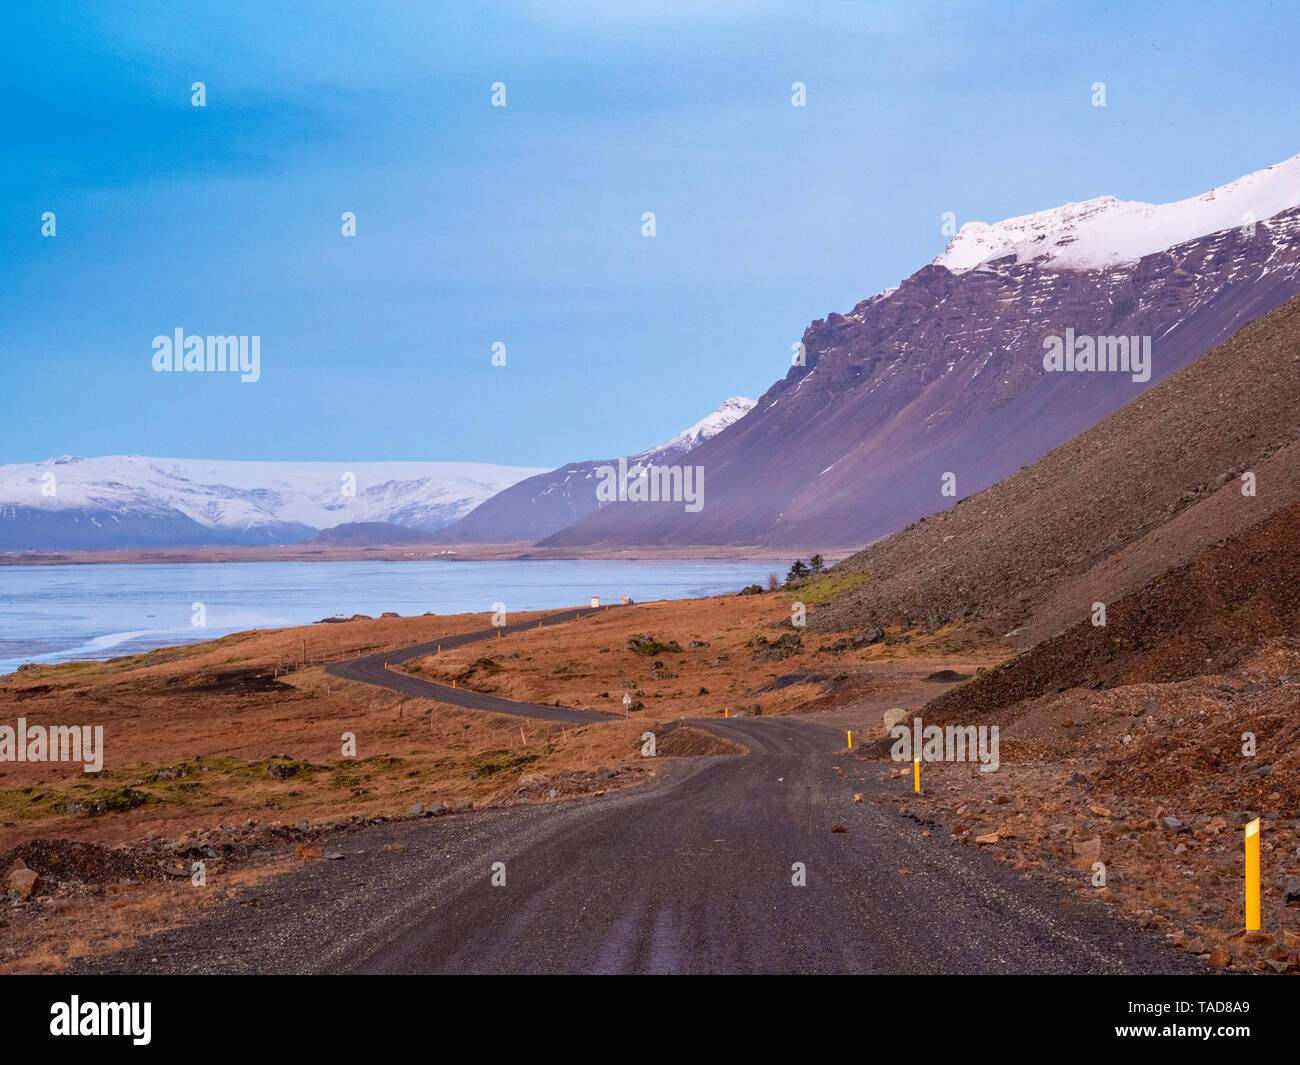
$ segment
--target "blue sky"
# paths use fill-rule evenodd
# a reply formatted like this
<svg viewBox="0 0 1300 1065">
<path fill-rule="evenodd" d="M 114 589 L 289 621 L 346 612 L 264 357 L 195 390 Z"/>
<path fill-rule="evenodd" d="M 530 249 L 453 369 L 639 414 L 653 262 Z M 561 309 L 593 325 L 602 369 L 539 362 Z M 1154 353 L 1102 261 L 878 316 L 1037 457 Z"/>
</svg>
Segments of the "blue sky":
<svg viewBox="0 0 1300 1065">
<path fill-rule="evenodd" d="M 42 5 L 8 11 L 0 90 L 4 161 L 0 174 L 0 350 L 4 371 L 0 462 L 124 452 L 184 457 L 327 460 L 444 459 L 542 466 L 635 452 L 672 435 L 735 393 L 756 397 L 781 376 L 807 323 L 895 284 L 942 250 L 941 215 L 988 221 L 1100 195 L 1156 201 L 1184 198 L 1300 152 L 1290 104 L 1300 93 L 1295 4 L 1225 3 L 691 3 L 262 3 Z M 153 372 L 151 340 L 175 330 L 261 336 L 261 381 Z M 357 213 L 357 237 L 340 236 L 341 212 Z M 790 106 L 792 82 L 807 84 L 807 108 Z M 207 107 L 190 106 L 192 82 L 206 83 Z M 1092 82 L 1107 83 L 1107 107 L 1091 106 Z M 507 107 L 491 107 L 491 84 L 505 82 Z M 657 236 L 641 237 L 642 212 L 656 213 Z M 44 211 L 56 212 L 57 237 L 40 235 Z M 489 364 L 495 341 L 506 343 L 507 366 Z"/>
</svg>

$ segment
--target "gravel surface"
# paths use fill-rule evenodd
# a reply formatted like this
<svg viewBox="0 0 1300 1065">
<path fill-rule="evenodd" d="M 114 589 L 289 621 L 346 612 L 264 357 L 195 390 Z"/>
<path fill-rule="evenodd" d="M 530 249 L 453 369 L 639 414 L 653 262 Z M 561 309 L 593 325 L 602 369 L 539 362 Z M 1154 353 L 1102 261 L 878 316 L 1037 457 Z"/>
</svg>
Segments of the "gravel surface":
<svg viewBox="0 0 1300 1065">
<path fill-rule="evenodd" d="M 435 973 L 789 972 L 794 973 L 1170 973 L 1199 971 L 1196 960 L 1114 916 L 1105 906 L 1071 898 L 951 841 L 945 831 L 923 837 L 924 825 L 875 800 L 900 785 L 881 768 L 845 758 L 839 734 L 805 721 L 736 718 L 705 726 L 749 745 L 751 755 L 664 761 L 654 784 L 603 797 L 377 825 L 323 840 L 324 851 L 343 853 L 343 860 L 312 861 L 216 908 L 196 924 L 150 936 L 122 952 L 77 966 L 86 973 Z M 494 863 L 505 863 L 505 886 L 492 885 Z M 796 861 L 806 868 L 806 887 L 792 885 Z"/>
</svg>

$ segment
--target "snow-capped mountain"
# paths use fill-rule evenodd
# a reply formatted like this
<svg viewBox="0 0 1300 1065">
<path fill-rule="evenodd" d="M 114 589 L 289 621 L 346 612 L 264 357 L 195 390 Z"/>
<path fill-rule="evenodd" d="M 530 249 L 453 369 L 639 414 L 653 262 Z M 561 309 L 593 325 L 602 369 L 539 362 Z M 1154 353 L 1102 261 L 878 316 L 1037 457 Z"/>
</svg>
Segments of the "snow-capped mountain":
<svg viewBox="0 0 1300 1065">
<path fill-rule="evenodd" d="M 757 544 L 805 549 L 853 547 L 872 542 L 1008 476 L 1093 425 L 1259 317 L 1300 293 L 1300 156 L 1185 201 L 1157 206 L 1105 197 L 996 223 L 964 225 L 942 254 L 896 287 L 810 325 L 803 336 L 807 365 L 792 368 L 735 427 L 697 446 L 690 459 L 707 471 L 706 506 L 698 514 L 645 502 L 613 502 L 545 540 L 545 546 Z M 1050 372 L 1044 363 L 1044 340 L 1067 332 L 1091 338 L 1150 338 L 1150 378 L 1136 380 L 1130 373 Z M 1141 476 L 1143 456 L 1133 455 L 1134 476 Z"/>
<path fill-rule="evenodd" d="M 529 478 L 504 490 L 437 535 L 442 542 L 495 543 L 531 542 L 551 535 L 599 508 L 596 470 L 601 466 L 615 462 L 616 458 L 575 463 Z M 733 396 L 704 418 L 666 442 L 626 459 L 630 477 L 648 465 L 671 465 L 699 445 L 741 420 L 755 405 L 753 400 Z"/>
<path fill-rule="evenodd" d="M 92 458 L 63 457 L 36 463 L 0 466 L 0 550 L 47 550 L 240 543 L 249 544 L 292 542 L 312 538 L 319 530 L 350 522 L 387 522 L 415 529 L 436 530 L 454 521 L 497 492 L 539 471 L 529 468 L 467 463 L 413 462 L 313 463 L 171 459 L 121 455 Z"/>
<path fill-rule="evenodd" d="M 994 223 L 972 222 L 963 225 L 934 263 L 961 274 L 991 260 L 1014 256 L 1017 263 L 1031 263 L 1051 269 L 1098 270 L 1133 263 L 1150 254 L 1214 233 L 1259 222 L 1300 204 L 1300 155 L 1192 198 L 1166 204 L 1121 201 L 1108 195 Z"/>
</svg>

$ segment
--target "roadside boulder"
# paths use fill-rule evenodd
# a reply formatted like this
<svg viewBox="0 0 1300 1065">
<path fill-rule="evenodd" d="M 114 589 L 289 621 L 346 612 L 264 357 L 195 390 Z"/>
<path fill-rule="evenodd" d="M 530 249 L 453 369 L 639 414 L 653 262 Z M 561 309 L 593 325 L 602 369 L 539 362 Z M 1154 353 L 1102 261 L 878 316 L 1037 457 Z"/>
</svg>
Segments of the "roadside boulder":
<svg viewBox="0 0 1300 1065">
<path fill-rule="evenodd" d="M 895 726 L 901 722 L 907 717 L 908 711 L 903 708 L 893 708 L 884 712 L 883 718 L 884 725 L 887 730 L 891 730 Z"/>
<path fill-rule="evenodd" d="M 42 888 L 41 877 L 18 859 L 7 875 L 5 881 L 6 890 L 16 894 L 17 899 L 27 899 L 40 892 Z"/>
</svg>

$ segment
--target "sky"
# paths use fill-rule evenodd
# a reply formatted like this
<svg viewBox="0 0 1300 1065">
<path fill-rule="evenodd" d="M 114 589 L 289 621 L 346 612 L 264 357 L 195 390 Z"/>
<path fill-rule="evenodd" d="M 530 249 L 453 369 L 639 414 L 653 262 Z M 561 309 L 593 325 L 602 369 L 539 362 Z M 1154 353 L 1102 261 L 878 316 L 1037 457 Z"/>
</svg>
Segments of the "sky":
<svg viewBox="0 0 1300 1065">
<path fill-rule="evenodd" d="M 1157 202 L 1186 198 L 1300 152 L 1290 105 L 1300 94 L 1294 3 L 819 2 L 431 3 L 236 2 L 35 5 L 8 10 L 0 89 L 4 157 L 0 172 L 0 463 L 121 453 L 229 459 L 478 461 L 538 467 L 635 453 L 669 438 L 734 394 L 756 398 L 781 377 L 807 324 L 899 283 L 944 249 L 943 214 L 986 222 L 1102 195 Z M 260 337 L 260 376 L 155 372 L 153 339 L 184 332 Z M 794 82 L 806 85 L 806 107 L 791 106 Z M 342 213 L 354 212 L 356 236 L 342 235 Z M 1106 107 L 1093 106 L 1094 82 L 1105 83 Z M 205 107 L 193 106 L 193 83 L 204 83 Z M 505 107 L 492 106 L 495 83 L 505 84 Z M 654 212 L 655 235 L 643 236 L 643 213 Z M 505 366 L 492 365 L 493 344 L 505 345 Z M 55 235 L 42 235 L 44 213 L 54 212 Z"/>
</svg>

